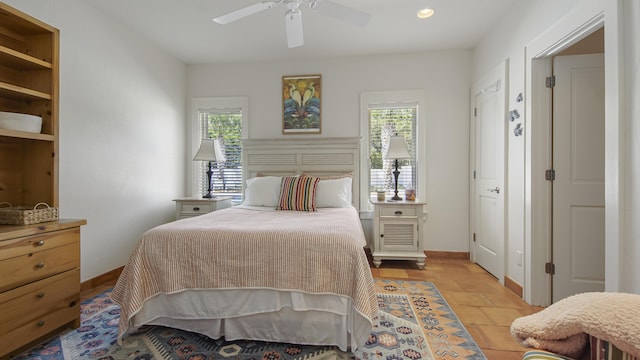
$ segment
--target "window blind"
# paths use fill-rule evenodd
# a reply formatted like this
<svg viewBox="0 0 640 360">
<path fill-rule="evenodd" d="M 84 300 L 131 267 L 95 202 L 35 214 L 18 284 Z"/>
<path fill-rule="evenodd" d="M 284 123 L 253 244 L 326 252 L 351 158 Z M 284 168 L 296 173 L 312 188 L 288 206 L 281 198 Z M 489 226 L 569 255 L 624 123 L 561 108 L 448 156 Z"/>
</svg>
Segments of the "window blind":
<svg viewBox="0 0 640 360">
<path fill-rule="evenodd" d="M 214 195 L 219 195 L 232 196 L 234 202 L 241 202 L 242 184 L 242 171 L 241 152 L 242 152 L 240 139 L 242 131 L 242 110 L 233 108 L 235 109 L 218 109 L 202 110 L 199 112 L 200 132 L 201 138 L 207 138 L 218 139 L 225 157 L 225 162 L 212 162 L 212 170 L 211 187 Z M 202 162 L 199 173 L 199 182 L 202 194 L 208 189 L 207 179 L 207 162 Z"/>
<path fill-rule="evenodd" d="M 416 188 L 416 139 L 417 103 L 395 103 L 393 104 L 373 104 L 368 106 L 369 130 L 369 146 L 370 166 L 369 183 L 371 195 L 378 190 L 389 190 L 394 189 L 395 183 L 393 175 L 394 159 L 384 159 L 390 136 L 397 134 L 405 138 L 411 159 L 398 161 L 401 167 L 398 182 L 399 188 Z"/>
</svg>

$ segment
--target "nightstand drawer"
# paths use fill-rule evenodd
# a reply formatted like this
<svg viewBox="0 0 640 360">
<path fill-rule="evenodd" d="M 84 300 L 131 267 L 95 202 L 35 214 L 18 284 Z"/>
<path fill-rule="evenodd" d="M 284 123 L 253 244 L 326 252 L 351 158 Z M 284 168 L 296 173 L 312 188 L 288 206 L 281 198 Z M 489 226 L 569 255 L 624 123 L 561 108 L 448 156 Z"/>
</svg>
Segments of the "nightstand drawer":
<svg viewBox="0 0 640 360">
<path fill-rule="evenodd" d="M 381 206 L 380 211 L 380 215 L 384 217 L 416 217 L 418 214 L 417 208 L 412 206 Z"/>
<path fill-rule="evenodd" d="M 209 203 L 180 203 L 180 212 L 183 214 L 203 214 L 211 212 L 214 210 L 213 204 Z"/>
<path fill-rule="evenodd" d="M 176 206 L 176 219 L 181 219 L 198 216 L 222 209 L 227 208 L 232 206 L 232 201 L 230 196 L 218 196 L 214 198 L 186 198 L 174 199 Z"/>
</svg>

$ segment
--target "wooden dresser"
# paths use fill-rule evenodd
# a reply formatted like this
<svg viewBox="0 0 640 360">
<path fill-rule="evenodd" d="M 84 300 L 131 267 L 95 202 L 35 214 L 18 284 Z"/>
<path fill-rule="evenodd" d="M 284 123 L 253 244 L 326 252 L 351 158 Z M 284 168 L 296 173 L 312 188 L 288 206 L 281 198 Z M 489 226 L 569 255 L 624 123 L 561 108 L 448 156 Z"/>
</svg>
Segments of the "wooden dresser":
<svg viewBox="0 0 640 360">
<path fill-rule="evenodd" d="M 80 320 L 80 226 L 86 224 L 86 220 L 58 220 L 60 221 L 21 226 L 0 226 L 0 310 L 0 357 L 16 355 L 19 349 L 64 327 L 79 327 Z"/>
<path fill-rule="evenodd" d="M 54 207 L 60 207 L 58 186 L 59 172 L 59 30 L 0 1 L 0 111 L 42 117 L 41 131 L 21 126 L 0 128 L 0 202 L 7 202 L 15 206 L 33 206 L 42 202 Z M 80 228 L 86 220 L 60 220 L 51 222 L 20 226 L 0 225 L 0 360 L 16 355 L 23 349 L 65 327 L 77 327 L 80 323 Z"/>
</svg>

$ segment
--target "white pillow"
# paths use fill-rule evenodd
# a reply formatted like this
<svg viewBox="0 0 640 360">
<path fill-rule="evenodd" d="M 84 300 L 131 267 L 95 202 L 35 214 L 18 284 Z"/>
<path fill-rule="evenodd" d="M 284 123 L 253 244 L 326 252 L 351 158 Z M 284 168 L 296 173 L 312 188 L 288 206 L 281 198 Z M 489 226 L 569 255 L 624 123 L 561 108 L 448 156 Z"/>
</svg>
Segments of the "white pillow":
<svg viewBox="0 0 640 360">
<path fill-rule="evenodd" d="M 255 206 L 274 207 L 278 206 L 280 195 L 282 177 L 278 176 L 262 176 L 248 179 L 246 182 L 246 186 L 244 196 L 243 205 L 250 206 Z"/>
<path fill-rule="evenodd" d="M 336 208 L 352 207 L 352 177 L 344 177 L 342 178 L 325 180 L 321 179 L 318 183 L 316 190 L 316 207 L 319 208 L 323 207 Z"/>
</svg>

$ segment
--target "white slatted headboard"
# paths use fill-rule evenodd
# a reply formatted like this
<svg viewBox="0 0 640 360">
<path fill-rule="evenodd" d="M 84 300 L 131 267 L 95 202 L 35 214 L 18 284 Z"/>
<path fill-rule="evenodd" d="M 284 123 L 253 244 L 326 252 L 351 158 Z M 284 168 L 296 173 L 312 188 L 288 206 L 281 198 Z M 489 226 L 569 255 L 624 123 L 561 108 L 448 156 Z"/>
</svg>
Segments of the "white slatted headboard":
<svg viewBox="0 0 640 360">
<path fill-rule="evenodd" d="M 298 175 L 305 173 L 318 176 L 340 175 L 346 173 L 353 173 L 352 190 L 352 203 L 358 210 L 360 203 L 360 146 L 361 138 L 351 137 L 347 138 L 277 139 L 252 139 L 242 140 L 243 185 L 247 179 L 259 174 L 279 176 Z"/>
</svg>

